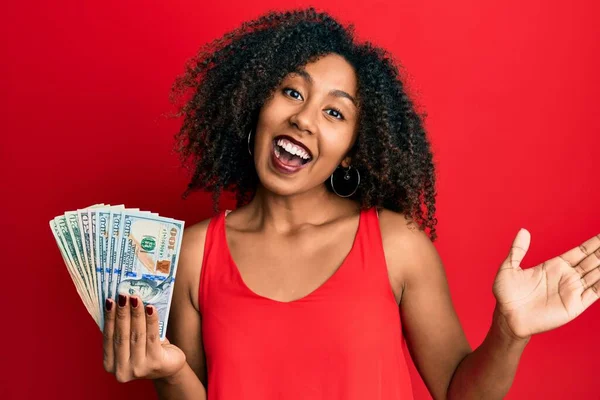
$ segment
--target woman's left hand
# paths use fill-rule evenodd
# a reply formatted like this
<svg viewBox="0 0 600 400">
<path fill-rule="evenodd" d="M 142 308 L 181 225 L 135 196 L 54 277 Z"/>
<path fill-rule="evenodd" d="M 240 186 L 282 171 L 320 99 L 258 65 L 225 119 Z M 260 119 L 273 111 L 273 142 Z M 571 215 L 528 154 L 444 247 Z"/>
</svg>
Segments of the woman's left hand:
<svg viewBox="0 0 600 400">
<path fill-rule="evenodd" d="M 532 268 L 521 269 L 520 264 L 530 245 L 530 233 L 523 229 L 518 232 L 508 256 L 497 273 L 493 287 L 493 292 L 497 302 L 497 309 L 516 338 L 527 338 L 534 334 L 550 330 L 563 325 L 577 317 L 600 297 L 600 234 L 561 255 L 546 261 Z"/>
</svg>

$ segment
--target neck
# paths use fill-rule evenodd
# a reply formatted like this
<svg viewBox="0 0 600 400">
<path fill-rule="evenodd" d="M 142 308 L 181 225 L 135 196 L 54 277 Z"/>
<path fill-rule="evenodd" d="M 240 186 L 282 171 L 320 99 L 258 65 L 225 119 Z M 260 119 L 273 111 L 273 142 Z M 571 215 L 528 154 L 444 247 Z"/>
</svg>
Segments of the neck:
<svg viewBox="0 0 600 400">
<path fill-rule="evenodd" d="M 340 215 L 349 206 L 353 206 L 352 202 L 348 202 L 329 192 L 323 183 L 311 190 L 303 193 L 286 196 L 279 195 L 269 191 L 260 184 L 258 188 L 256 194 L 248 206 L 250 217 L 256 223 L 265 227 L 269 227 L 281 233 L 294 231 L 307 225 L 320 225 Z"/>
</svg>

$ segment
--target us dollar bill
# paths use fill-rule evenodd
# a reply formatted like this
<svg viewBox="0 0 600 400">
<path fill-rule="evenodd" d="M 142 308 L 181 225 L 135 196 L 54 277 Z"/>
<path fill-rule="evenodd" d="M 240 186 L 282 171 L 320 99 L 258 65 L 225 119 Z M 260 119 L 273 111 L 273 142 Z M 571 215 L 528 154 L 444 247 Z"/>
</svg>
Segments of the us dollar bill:
<svg viewBox="0 0 600 400">
<path fill-rule="evenodd" d="M 94 319 L 96 323 L 100 326 L 100 322 L 97 308 L 94 306 L 89 293 L 89 290 L 85 285 L 81 275 L 80 269 L 77 265 L 77 261 L 73 257 L 74 248 L 72 244 L 72 238 L 70 238 L 68 230 L 64 216 L 59 216 L 49 222 L 51 230 L 54 236 L 70 276 L 83 303 L 87 311 Z"/>
<path fill-rule="evenodd" d="M 108 263 L 109 271 L 108 276 L 109 280 L 108 285 L 108 297 L 114 299 L 116 298 L 116 294 L 117 282 L 120 278 L 121 273 L 120 260 L 122 252 L 121 247 L 123 231 L 123 226 L 122 219 L 125 211 L 130 211 L 139 212 L 139 209 L 117 209 L 111 211 L 110 220 L 109 247 L 108 248 L 109 254 Z"/>
<path fill-rule="evenodd" d="M 162 217 L 155 213 L 133 209 L 127 209 L 122 205 L 113 206 L 101 204 L 97 204 L 75 211 L 68 211 L 48 222 L 69 274 L 84 305 L 102 331 L 104 323 L 104 305 L 107 298 L 115 299 L 118 293 L 130 296 L 137 295 L 146 305 L 151 304 L 156 308 L 159 320 L 159 331 L 161 340 L 165 339 L 168 317 L 184 225 L 183 221 Z"/>
<path fill-rule="evenodd" d="M 103 301 L 101 287 L 99 286 L 95 253 L 95 237 L 93 231 L 95 224 L 92 214 L 93 210 L 103 206 L 103 204 L 98 204 L 76 211 L 81 229 L 81 240 L 83 245 L 84 257 L 87 263 L 93 290 L 97 300 L 97 305 L 99 312 L 100 324 L 101 328 L 104 324 Z"/>
<path fill-rule="evenodd" d="M 68 230 L 73 244 L 74 254 L 72 254 L 77 261 L 77 263 L 80 267 L 81 273 L 91 299 L 93 303 L 97 304 L 98 302 L 95 293 L 94 287 L 91 278 L 91 274 L 84 255 L 84 250 L 82 241 L 81 230 L 77 213 L 75 210 L 64 214 Z"/>
<path fill-rule="evenodd" d="M 131 296 L 139 296 L 144 305 L 151 305 L 155 307 L 158 313 L 160 338 L 164 341 L 175 279 L 184 225 L 183 221 L 131 211 L 124 211 L 122 217 L 121 254 L 118 267 L 121 272 L 116 293 Z"/>
<path fill-rule="evenodd" d="M 99 268 L 99 284 L 101 288 L 103 301 L 105 301 L 108 297 L 108 245 L 109 241 L 108 237 L 110 217 L 110 208 L 101 208 L 95 211 L 96 217 L 96 255 L 97 271 Z"/>
<path fill-rule="evenodd" d="M 109 291 L 110 275 L 112 271 L 110 267 L 111 247 L 111 217 L 112 213 L 121 212 L 125 207 L 122 205 L 114 205 L 116 206 L 103 207 L 95 210 L 96 216 L 96 251 L 97 273 L 99 273 L 99 285 L 101 288 L 103 301 L 109 298 L 115 298 L 110 296 L 109 295 Z"/>
<path fill-rule="evenodd" d="M 113 210 L 110 214 L 110 223 L 108 253 L 108 266 L 109 270 L 108 277 L 108 297 L 112 299 L 116 299 L 113 282 L 116 281 L 116 269 L 119 241 L 121 226 L 122 211 L 118 210 Z"/>
</svg>

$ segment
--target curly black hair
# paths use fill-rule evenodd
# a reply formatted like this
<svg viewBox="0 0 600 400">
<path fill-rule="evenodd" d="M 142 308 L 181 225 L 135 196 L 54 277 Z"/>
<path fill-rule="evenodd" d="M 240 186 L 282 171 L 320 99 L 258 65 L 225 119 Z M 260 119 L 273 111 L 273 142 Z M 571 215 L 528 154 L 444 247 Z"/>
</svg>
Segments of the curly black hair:
<svg viewBox="0 0 600 400">
<path fill-rule="evenodd" d="M 405 90 L 393 58 L 387 51 L 368 42 L 356 43 L 353 25 L 343 26 L 327 13 L 312 8 L 279 12 L 271 11 L 254 20 L 248 21 L 232 31 L 202 47 L 186 65 L 185 72 L 176 79 L 171 94 L 178 106 L 176 116 L 183 117 L 182 125 L 175 137 L 184 165 L 191 161 L 193 175 L 183 198 L 194 190 L 200 189 L 212 192 L 216 211 L 222 190 L 235 193 L 238 207 L 250 201 L 256 192 L 258 178 L 253 161 L 247 150 L 248 132 L 256 126 L 261 107 L 273 94 L 286 75 L 327 54 L 335 53 L 346 59 L 355 69 L 358 86 L 359 111 L 356 142 L 351 150 L 352 164 L 362 174 L 359 190 L 351 197 L 365 208 L 377 206 L 403 213 L 409 219 L 418 223 L 420 229 L 428 230 L 431 241 L 436 240 L 435 195 L 435 173 L 431 150 L 423 125 L 424 114 L 417 113 Z"/>
</svg>

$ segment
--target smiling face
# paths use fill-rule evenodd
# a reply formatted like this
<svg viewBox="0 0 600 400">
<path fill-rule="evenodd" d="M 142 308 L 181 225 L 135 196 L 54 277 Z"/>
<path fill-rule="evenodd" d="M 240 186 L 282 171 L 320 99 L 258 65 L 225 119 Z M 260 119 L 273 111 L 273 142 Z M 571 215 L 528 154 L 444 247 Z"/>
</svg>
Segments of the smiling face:
<svg viewBox="0 0 600 400">
<path fill-rule="evenodd" d="M 330 54 L 313 63 L 308 64 L 298 73 L 288 74 L 276 89 L 273 96 L 262 107 L 259 116 L 253 153 L 255 166 L 261 183 L 267 190 L 282 195 L 302 193 L 321 185 L 326 181 L 338 165 L 348 166 L 350 159 L 346 156 L 355 141 L 358 112 L 356 103 L 357 79 L 353 67 L 342 57 L 336 54 Z"/>
</svg>

